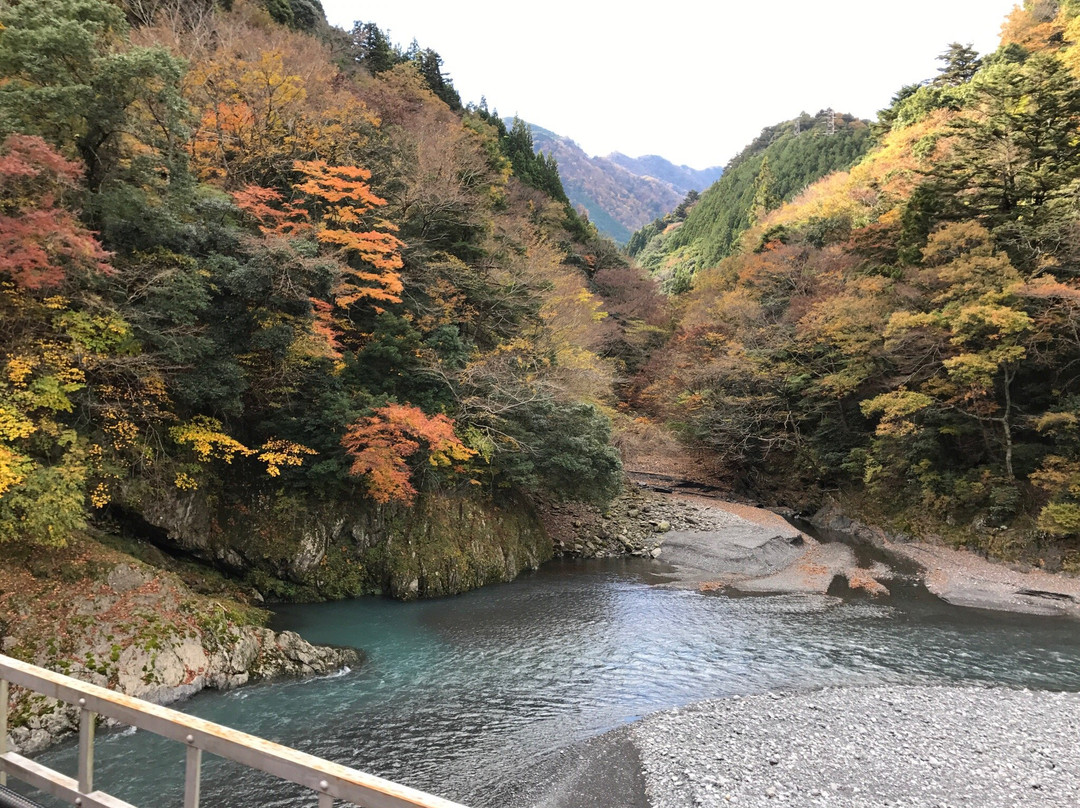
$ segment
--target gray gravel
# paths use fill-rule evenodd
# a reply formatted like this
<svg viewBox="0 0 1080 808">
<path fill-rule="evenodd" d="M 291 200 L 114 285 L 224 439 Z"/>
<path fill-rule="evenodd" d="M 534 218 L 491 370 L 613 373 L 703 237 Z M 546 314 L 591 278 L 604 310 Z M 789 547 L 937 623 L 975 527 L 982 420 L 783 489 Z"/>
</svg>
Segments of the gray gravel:
<svg viewBox="0 0 1080 808">
<path fill-rule="evenodd" d="M 1080 805 L 1080 695 L 977 687 L 886 686 L 830 689 L 807 693 L 776 693 L 708 702 L 651 716 L 629 728 L 642 765 L 651 808 L 788 805 L 872 808 L 887 806 L 928 808 L 1034 806 L 1069 808 Z"/>
</svg>

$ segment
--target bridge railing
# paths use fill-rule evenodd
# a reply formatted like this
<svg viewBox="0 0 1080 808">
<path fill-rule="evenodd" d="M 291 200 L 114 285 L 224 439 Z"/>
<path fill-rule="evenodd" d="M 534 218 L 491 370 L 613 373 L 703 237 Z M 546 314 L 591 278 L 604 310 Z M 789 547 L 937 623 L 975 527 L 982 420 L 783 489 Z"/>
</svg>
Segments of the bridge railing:
<svg viewBox="0 0 1080 808">
<path fill-rule="evenodd" d="M 187 748 L 183 808 L 199 808 L 202 758 L 204 751 L 310 789 L 318 797 L 317 808 L 331 808 L 338 804 L 351 804 L 368 808 L 465 808 L 458 804 L 242 732 L 0 655 L 0 785 L 5 785 L 9 776 L 79 808 L 136 808 L 130 804 L 94 788 L 94 740 L 98 715 L 176 741 Z M 79 713 L 78 777 L 72 778 L 7 749 L 9 696 L 9 683 L 78 707 Z"/>
</svg>

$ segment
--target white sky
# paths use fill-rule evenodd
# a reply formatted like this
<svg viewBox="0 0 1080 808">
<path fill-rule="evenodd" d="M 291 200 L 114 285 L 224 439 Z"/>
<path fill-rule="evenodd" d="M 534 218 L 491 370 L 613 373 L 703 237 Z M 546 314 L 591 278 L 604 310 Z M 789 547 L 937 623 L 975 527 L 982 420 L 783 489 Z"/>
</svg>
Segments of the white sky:
<svg viewBox="0 0 1080 808">
<path fill-rule="evenodd" d="M 982 53 L 996 49 L 1001 23 L 1018 0 L 903 0 L 887 3 L 864 0 L 717 0 L 710 2 L 661 2 L 558 0 L 522 5 L 504 0 L 322 0 L 330 22 L 348 30 L 355 20 L 373 21 L 403 46 L 413 39 L 438 52 L 464 102 L 478 102 L 483 95 L 503 116 L 514 115 L 576 140 L 589 154 L 656 154 L 697 168 L 724 164 L 767 125 L 828 107 L 872 119 L 901 86 L 934 76 L 939 65 L 935 59 L 952 41 L 971 42 Z"/>
</svg>

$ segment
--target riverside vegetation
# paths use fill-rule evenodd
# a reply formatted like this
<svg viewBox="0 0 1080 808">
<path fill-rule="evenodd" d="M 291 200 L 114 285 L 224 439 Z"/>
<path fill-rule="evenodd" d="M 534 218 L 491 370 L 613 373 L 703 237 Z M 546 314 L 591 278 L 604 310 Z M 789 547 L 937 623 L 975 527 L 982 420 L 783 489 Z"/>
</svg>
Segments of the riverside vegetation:
<svg viewBox="0 0 1080 808">
<path fill-rule="evenodd" d="M 162 699 L 284 671 L 325 669 L 345 659 L 259 628 L 261 600 L 443 595 L 513 577 L 559 553 L 654 552 L 648 525 L 605 525 L 604 510 L 641 516 L 634 501 L 620 500 L 621 455 L 666 444 L 671 429 L 731 488 L 807 511 L 831 495 L 864 518 L 914 533 L 937 533 L 997 557 L 1080 570 L 1080 422 L 1076 416 L 1080 319 L 1080 2 L 1027 2 L 1008 18 L 999 50 L 982 58 L 961 44 L 950 47 L 938 78 L 902 89 L 874 124 L 826 111 L 767 128 L 709 189 L 630 238 L 628 259 L 569 204 L 554 159 L 535 154 L 529 130 L 461 101 L 435 50 L 396 46 L 370 21 L 344 31 L 328 27 L 317 0 L 0 0 L 0 639 L 6 652 L 136 690 L 161 684 L 159 659 L 176 657 Z M 21 711 L 23 730 L 42 729 L 40 709 Z"/>
<path fill-rule="evenodd" d="M 1078 415 L 1080 216 L 1080 3 L 1038 1 L 1019 5 L 1004 23 L 1000 48 L 982 57 L 961 43 L 949 46 L 937 77 L 902 88 L 869 128 L 844 116 L 832 117 L 835 134 L 828 134 L 821 114 L 768 128 L 696 203 L 634 235 L 629 248 L 681 294 L 678 332 L 641 372 L 626 396 L 640 411 L 674 425 L 738 486 L 805 512 L 830 495 L 871 521 L 911 534 L 935 534 L 998 558 L 1076 572 L 1080 567 L 1080 426 Z M 829 174 L 803 190 L 801 184 L 830 169 Z"/>
<path fill-rule="evenodd" d="M 167 0 L 0 1 L 0 638 L 4 652 L 164 699 L 296 666 L 265 664 L 294 639 L 260 632 L 262 598 L 315 599 L 386 593 L 405 598 L 445 594 L 509 578 L 552 557 L 553 549 L 526 495 L 604 500 L 620 486 L 620 459 L 611 442 L 613 356 L 642 350 L 633 305 L 603 307 L 590 277 L 615 290 L 646 284 L 566 201 L 555 165 L 484 108 L 463 107 L 434 50 L 396 47 L 370 22 L 344 32 L 327 26 L 318 0 L 172 2 Z M 311 646 L 293 653 L 302 671 L 314 668 Z M 17 724 L 42 730 L 40 719 L 20 708 Z"/>
</svg>

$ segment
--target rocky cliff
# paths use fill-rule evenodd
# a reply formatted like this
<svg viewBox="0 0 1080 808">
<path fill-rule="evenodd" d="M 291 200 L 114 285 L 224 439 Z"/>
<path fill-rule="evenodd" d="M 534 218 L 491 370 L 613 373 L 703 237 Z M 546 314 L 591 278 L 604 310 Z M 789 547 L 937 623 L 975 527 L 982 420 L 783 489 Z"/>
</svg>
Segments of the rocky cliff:
<svg viewBox="0 0 1080 808">
<path fill-rule="evenodd" d="M 509 498 L 502 504 L 467 495 L 425 494 L 409 507 L 362 502 L 348 503 L 314 498 L 253 496 L 245 503 L 224 503 L 200 491 L 186 492 L 175 489 L 142 498 L 133 492 L 119 514 L 129 528 L 171 553 L 187 554 L 243 577 L 267 597 L 294 600 L 334 599 L 379 593 L 402 599 L 451 595 L 487 584 L 508 581 L 551 558 L 554 550 L 531 503 L 522 498 Z"/>
<path fill-rule="evenodd" d="M 360 654 L 354 650 L 313 646 L 292 632 L 277 633 L 260 625 L 267 615 L 231 597 L 226 584 L 211 595 L 195 593 L 179 575 L 146 565 L 90 539 L 83 538 L 62 549 L 7 554 L 0 562 L 0 649 L 3 653 L 133 696 L 163 704 L 186 698 L 205 688 L 228 689 L 262 679 L 323 674 L 360 663 Z M 37 752 L 77 728 L 77 711 L 70 706 L 13 688 L 10 717 L 12 747 L 25 753 Z M 202 589 L 214 589 L 212 580 L 201 581 Z"/>
</svg>

